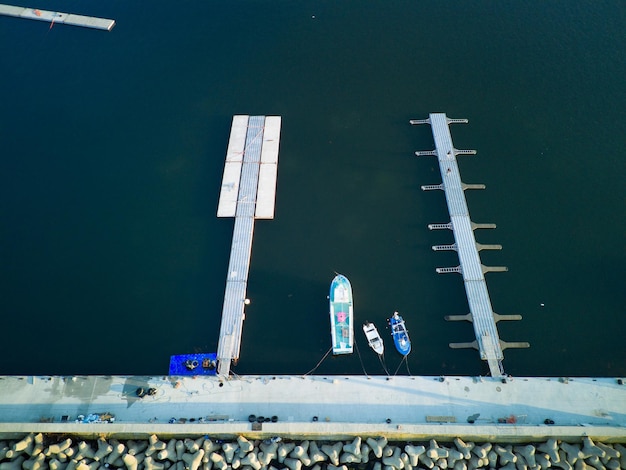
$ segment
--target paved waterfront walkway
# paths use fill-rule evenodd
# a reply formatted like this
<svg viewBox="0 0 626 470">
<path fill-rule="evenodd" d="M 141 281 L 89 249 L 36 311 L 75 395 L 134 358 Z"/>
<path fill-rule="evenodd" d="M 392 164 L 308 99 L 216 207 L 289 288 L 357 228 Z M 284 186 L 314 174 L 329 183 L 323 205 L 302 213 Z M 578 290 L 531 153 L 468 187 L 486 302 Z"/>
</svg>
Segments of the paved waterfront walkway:
<svg viewBox="0 0 626 470">
<path fill-rule="evenodd" d="M 473 438 L 522 440 L 590 435 L 606 441 L 626 439 L 626 387 L 614 378 L 511 378 L 503 379 L 471 377 L 253 376 L 226 379 L 218 377 L 188 377 L 80 376 L 76 377 L 0 377 L 0 434 L 35 431 L 48 432 L 142 434 L 208 433 L 212 435 L 248 435 L 254 437 L 281 435 L 292 437 L 340 437 L 346 435 L 387 435 L 393 438 L 409 440 L 425 436 L 451 438 L 459 435 Z M 115 423 L 87 424 L 76 423 L 77 416 L 104 413 L 115 415 Z M 249 415 L 277 418 L 277 422 L 264 422 L 259 426 L 249 422 Z M 154 394 L 138 398 L 136 392 L 139 387 L 154 390 Z"/>
</svg>

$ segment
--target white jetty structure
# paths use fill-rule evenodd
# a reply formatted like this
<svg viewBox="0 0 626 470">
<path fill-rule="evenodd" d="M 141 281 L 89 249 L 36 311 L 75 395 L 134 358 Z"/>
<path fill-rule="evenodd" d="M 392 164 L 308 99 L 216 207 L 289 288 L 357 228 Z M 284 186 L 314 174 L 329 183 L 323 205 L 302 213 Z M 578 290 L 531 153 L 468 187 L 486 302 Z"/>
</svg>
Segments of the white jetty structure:
<svg viewBox="0 0 626 470">
<path fill-rule="evenodd" d="M 239 359 L 243 321 L 245 317 L 244 309 L 247 302 L 246 291 L 255 219 L 273 219 L 275 202 L 278 156 L 281 122 L 281 116 L 259 116 L 235 115 L 233 118 L 217 213 L 217 217 L 235 217 L 234 230 L 226 285 L 217 355 L 218 367 L 218 375 L 229 376 L 231 362 Z"/>
<path fill-rule="evenodd" d="M 52 24 L 64 24 L 102 30 L 111 31 L 115 24 L 115 20 L 80 15 L 68 13 L 64 13 L 25 7 L 0 4 L 0 15 L 48 22 Z"/>
<path fill-rule="evenodd" d="M 476 224 L 471 221 L 464 193 L 465 189 L 485 189 L 483 184 L 466 184 L 461 181 L 456 155 L 476 155 L 476 150 L 459 150 L 454 147 L 449 128 L 450 123 L 467 123 L 467 119 L 452 119 L 447 117 L 445 113 L 431 113 L 428 119 L 409 121 L 413 125 L 430 123 L 435 143 L 435 150 L 415 152 L 417 156 L 437 156 L 442 180 L 442 184 L 422 186 L 422 190 L 444 190 L 451 221 L 445 224 L 429 224 L 429 230 L 449 229 L 454 231 L 455 244 L 449 245 L 438 245 L 431 247 L 436 251 L 450 250 L 457 251 L 460 262 L 460 266 L 437 268 L 436 273 L 460 273 L 463 277 L 470 313 L 466 315 L 447 315 L 446 320 L 452 321 L 467 320 L 473 324 L 476 340 L 468 343 L 450 343 L 451 348 L 474 348 L 479 350 L 481 358 L 488 363 L 491 376 L 496 377 L 504 375 L 503 362 L 503 350 L 507 348 L 528 348 L 530 343 L 522 342 L 507 342 L 500 340 L 496 324 L 499 320 L 521 320 L 521 315 L 498 315 L 493 311 L 484 276 L 486 272 L 508 271 L 506 267 L 488 267 L 481 263 L 479 251 L 485 249 L 502 249 L 501 245 L 483 245 L 476 242 L 473 231 L 480 228 L 495 228 L 495 224 Z"/>
</svg>

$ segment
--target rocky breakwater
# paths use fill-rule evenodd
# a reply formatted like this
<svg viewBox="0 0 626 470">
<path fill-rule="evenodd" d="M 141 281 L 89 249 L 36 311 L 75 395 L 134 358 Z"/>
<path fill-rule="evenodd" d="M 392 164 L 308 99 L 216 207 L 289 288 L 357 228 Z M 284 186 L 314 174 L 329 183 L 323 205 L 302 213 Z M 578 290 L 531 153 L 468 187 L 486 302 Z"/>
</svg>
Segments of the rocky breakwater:
<svg viewBox="0 0 626 470">
<path fill-rule="evenodd" d="M 110 469 L 133 470 L 339 470 L 357 469 L 380 470 L 444 469 L 463 470 L 485 468 L 517 470 L 555 468 L 567 470 L 615 470 L 626 467 L 626 447 L 620 444 L 602 444 L 587 437 L 576 443 L 561 442 L 551 439 L 545 442 L 522 445 L 500 445 L 496 443 L 472 443 L 456 438 L 453 442 L 391 443 L 384 438 L 362 440 L 359 436 L 350 441 L 313 441 L 289 442 L 278 438 L 262 441 L 251 441 L 242 436 L 226 441 L 208 437 L 162 440 L 154 434 L 147 440 L 120 441 L 103 437 L 95 441 L 86 441 L 58 435 L 28 434 L 20 440 L 0 441 L 0 470 L 101 470 Z"/>
</svg>

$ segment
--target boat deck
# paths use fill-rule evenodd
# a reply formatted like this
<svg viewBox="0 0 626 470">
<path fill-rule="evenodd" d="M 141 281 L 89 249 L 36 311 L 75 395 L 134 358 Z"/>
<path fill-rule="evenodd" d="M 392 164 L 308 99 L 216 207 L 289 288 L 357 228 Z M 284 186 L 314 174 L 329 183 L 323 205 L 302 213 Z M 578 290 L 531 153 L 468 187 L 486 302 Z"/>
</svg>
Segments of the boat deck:
<svg viewBox="0 0 626 470">
<path fill-rule="evenodd" d="M 496 377 L 504 374 L 503 364 L 503 344 L 507 347 L 528 347 L 528 343 L 507 343 L 500 340 L 496 324 L 499 319 L 521 319 L 519 316 L 501 316 L 494 313 L 485 280 L 484 273 L 491 271 L 506 271 L 506 267 L 486 267 L 481 262 L 478 249 L 501 249 L 500 245 L 480 245 L 475 241 L 474 228 L 495 228 L 495 224 L 476 224 L 471 221 L 464 193 L 465 189 L 484 189 L 484 185 L 471 185 L 462 183 L 457 163 L 456 156 L 475 154 L 475 150 L 459 150 L 454 147 L 449 128 L 449 123 L 467 123 L 466 119 L 450 119 L 443 113 L 432 113 L 426 120 L 412 120 L 410 124 L 431 124 L 436 150 L 415 152 L 419 156 L 437 156 L 442 180 L 442 184 L 421 186 L 423 190 L 443 189 L 445 193 L 450 219 L 450 224 L 430 224 L 429 229 L 451 229 L 454 233 L 455 243 L 451 245 L 438 245 L 433 247 L 434 251 L 449 250 L 456 250 L 461 264 L 455 267 L 436 268 L 438 273 L 460 273 L 463 277 L 470 312 L 470 316 L 448 317 L 453 320 L 471 320 L 477 341 L 470 343 L 452 343 L 450 347 L 474 347 L 479 350 L 481 359 L 487 361 L 491 375 Z"/>
<path fill-rule="evenodd" d="M 235 217 L 234 227 L 222 314 L 217 356 L 218 362 L 218 375 L 229 375 L 231 362 L 239 359 L 248 278 L 255 218 L 270 219 L 274 217 L 274 209 L 278 154 L 281 120 L 279 116 L 258 116 L 236 115 L 233 119 L 217 213 L 217 217 Z"/>
<path fill-rule="evenodd" d="M 0 15 L 48 22 L 54 24 L 64 24 L 89 28 L 111 31 L 115 24 L 115 20 L 80 15 L 56 12 L 32 8 L 0 4 Z"/>
</svg>

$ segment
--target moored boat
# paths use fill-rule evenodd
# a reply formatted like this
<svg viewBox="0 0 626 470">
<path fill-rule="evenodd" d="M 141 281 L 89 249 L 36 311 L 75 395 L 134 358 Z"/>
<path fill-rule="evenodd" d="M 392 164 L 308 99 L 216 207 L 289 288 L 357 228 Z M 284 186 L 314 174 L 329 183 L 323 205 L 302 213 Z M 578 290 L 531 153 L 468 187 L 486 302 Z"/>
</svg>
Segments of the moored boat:
<svg viewBox="0 0 626 470">
<path fill-rule="evenodd" d="M 341 274 L 337 274 L 331 283 L 329 301 L 330 299 L 330 314 L 332 345 L 333 355 L 353 353 L 353 301 L 351 285 L 348 279 Z"/>
<path fill-rule="evenodd" d="M 397 313 L 399 312 L 395 312 L 389 320 L 389 322 L 391 329 L 391 334 L 393 338 L 395 346 L 399 353 L 406 356 L 410 353 L 411 349 L 411 344 L 408 333 L 403 318 Z"/>
<path fill-rule="evenodd" d="M 377 354 L 382 355 L 384 352 L 384 344 L 382 339 L 375 325 L 371 322 L 367 322 L 363 324 L 363 330 L 367 339 L 369 345 Z"/>
</svg>

